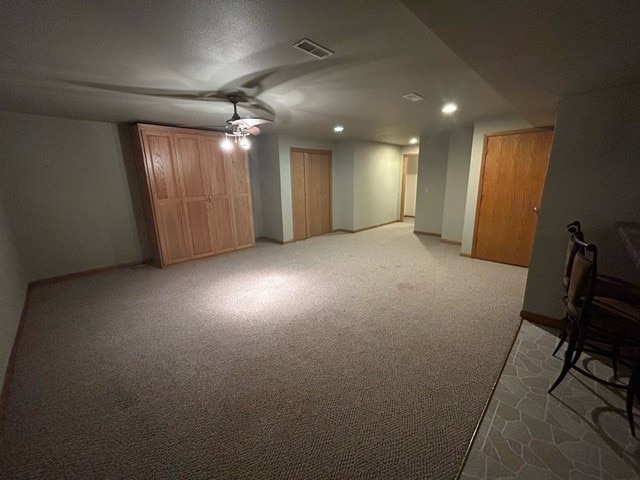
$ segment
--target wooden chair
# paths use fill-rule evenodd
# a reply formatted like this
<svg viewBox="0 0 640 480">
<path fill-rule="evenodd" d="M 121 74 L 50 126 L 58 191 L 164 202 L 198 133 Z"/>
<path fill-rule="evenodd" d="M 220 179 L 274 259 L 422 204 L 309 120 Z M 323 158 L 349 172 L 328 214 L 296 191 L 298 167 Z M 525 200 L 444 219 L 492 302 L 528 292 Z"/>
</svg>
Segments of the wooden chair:
<svg viewBox="0 0 640 480">
<path fill-rule="evenodd" d="M 574 234 L 571 239 L 576 245 L 577 252 L 574 257 L 567 289 L 566 302 L 566 330 L 568 337 L 563 366 L 558 377 L 549 390 L 550 394 L 562 381 L 568 372 L 573 369 L 590 378 L 609 386 L 626 390 L 626 410 L 632 434 L 635 437 L 635 428 L 633 418 L 633 402 L 636 395 L 640 401 L 640 306 L 627 303 L 621 300 L 596 296 L 597 274 L 597 246 L 583 242 Z M 617 381 L 611 382 L 579 367 L 577 363 L 585 349 L 588 338 L 597 337 L 599 341 L 613 345 L 635 347 L 639 353 L 633 360 L 630 381 L 626 385 Z"/>
<path fill-rule="evenodd" d="M 631 283 L 619 278 L 605 275 L 597 274 L 596 278 L 595 293 L 596 296 L 616 299 L 629 303 L 640 304 L 640 286 Z M 568 241 L 562 283 L 565 289 L 565 295 L 562 299 L 566 306 L 567 298 L 567 290 L 575 256 L 579 252 L 583 253 L 584 235 L 581 229 L 581 223 L 578 221 L 574 221 L 567 225 L 567 230 L 571 235 Z M 610 350 L 607 350 L 592 346 L 588 347 L 591 351 L 605 355 L 611 358 L 614 374 L 614 379 L 618 379 L 618 371 L 617 366 L 619 354 L 619 345 L 613 343 Z M 555 356 L 566 340 L 568 334 L 566 326 L 567 321 L 566 316 L 563 320 L 558 343 L 552 354 Z M 575 243 L 574 238 L 580 241 Z"/>
</svg>

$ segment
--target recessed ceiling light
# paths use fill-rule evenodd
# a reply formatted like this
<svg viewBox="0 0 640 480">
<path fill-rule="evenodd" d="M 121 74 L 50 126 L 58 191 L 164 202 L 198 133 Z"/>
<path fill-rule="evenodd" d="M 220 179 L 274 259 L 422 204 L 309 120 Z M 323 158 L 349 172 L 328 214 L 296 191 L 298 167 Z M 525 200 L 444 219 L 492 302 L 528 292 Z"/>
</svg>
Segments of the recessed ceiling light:
<svg viewBox="0 0 640 480">
<path fill-rule="evenodd" d="M 446 114 L 451 114 L 458 110 L 458 106 L 454 103 L 446 103 L 442 108 L 442 112 Z"/>
<path fill-rule="evenodd" d="M 340 133 L 344 131 L 344 126 L 340 125 L 337 125 L 333 127 L 333 131 L 336 133 Z"/>
<path fill-rule="evenodd" d="M 421 96 L 415 93 L 410 93 L 402 96 L 404 98 L 413 102 L 418 102 L 424 100 L 424 97 Z"/>
<path fill-rule="evenodd" d="M 412 144 L 417 144 L 418 142 L 418 138 L 414 137 L 410 139 L 409 143 Z"/>
</svg>

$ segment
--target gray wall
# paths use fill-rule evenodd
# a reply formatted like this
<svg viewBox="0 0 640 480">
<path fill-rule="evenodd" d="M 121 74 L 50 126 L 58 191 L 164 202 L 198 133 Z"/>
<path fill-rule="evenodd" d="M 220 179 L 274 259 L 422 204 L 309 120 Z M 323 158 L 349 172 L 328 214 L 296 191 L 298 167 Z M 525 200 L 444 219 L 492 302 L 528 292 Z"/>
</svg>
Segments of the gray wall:
<svg viewBox="0 0 640 480">
<path fill-rule="evenodd" d="M 0 386 L 3 385 L 4 377 L 13 345 L 26 295 L 27 285 L 27 279 L 23 269 L 10 225 L 2 203 L 0 203 Z M 3 170 L 0 170 L 0 186 L 3 190 L 7 187 L 8 179 Z"/>
<path fill-rule="evenodd" d="M 137 184 L 131 168 L 127 168 L 118 126 L 114 124 L 74 120 L 0 111 L 2 174 L 9 180 L 0 195 L 25 267 L 29 281 L 118 264 L 139 261 L 148 255 L 147 246 L 140 242 L 145 236 L 139 229 L 138 221 L 139 213 L 134 211 L 134 204 L 139 204 Z"/>
<path fill-rule="evenodd" d="M 361 141 L 354 141 L 354 229 L 356 230 L 395 221 L 399 218 L 399 208 L 402 162 L 401 147 L 385 144 Z"/>
<path fill-rule="evenodd" d="M 427 136 L 423 135 L 420 142 L 415 223 L 415 231 L 424 233 L 441 234 L 442 232 L 448 157 L 449 141 L 449 132 L 445 132 Z"/>
<path fill-rule="evenodd" d="M 255 140 L 252 147 L 249 151 L 248 156 L 250 175 L 250 180 L 252 199 L 252 203 L 254 226 L 254 234 L 256 238 L 263 236 L 262 204 L 261 201 L 260 176 L 260 164 L 257 152 L 257 146 Z"/>
<path fill-rule="evenodd" d="M 354 230 L 354 153 L 355 145 L 353 141 L 341 141 L 339 145 L 338 158 L 334 165 L 335 180 L 333 194 L 333 207 L 334 229 Z"/>
<path fill-rule="evenodd" d="M 277 136 L 273 135 L 269 136 L 260 136 L 255 143 L 256 148 L 257 160 L 259 163 L 259 179 L 262 225 L 261 224 L 262 236 L 281 241 L 284 239 L 282 227 L 283 223 L 282 214 L 282 208 L 280 184 L 280 162 Z"/>
<path fill-rule="evenodd" d="M 450 133 L 444 204 L 443 210 L 442 239 L 461 243 L 464 220 L 471 151 L 473 135 L 473 126 L 463 128 L 453 128 Z"/>
<path fill-rule="evenodd" d="M 483 151 L 484 139 L 485 135 L 505 131 L 531 128 L 531 124 L 518 115 L 508 115 L 504 116 L 492 117 L 478 121 L 474 124 L 473 139 L 471 151 L 468 181 L 466 199 L 461 252 L 467 254 L 471 254 L 472 249 L 476 210 Z"/>
<path fill-rule="evenodd" d="M 582 222 L 587 240 L 599 244 L 599 267 L 602 272 L 625 277 L 640 283 L 640 272 L 630 265 L 629 259 L 616 230 L 615 221 L 640 222 L 640 84 L 565 97 L 560 102 L 551 155 L 528 277 L 523 310 L 558 318 L 562 313 L 559 286 L 567 239 L 566 224 L 576 219 Z"/>
</svg>

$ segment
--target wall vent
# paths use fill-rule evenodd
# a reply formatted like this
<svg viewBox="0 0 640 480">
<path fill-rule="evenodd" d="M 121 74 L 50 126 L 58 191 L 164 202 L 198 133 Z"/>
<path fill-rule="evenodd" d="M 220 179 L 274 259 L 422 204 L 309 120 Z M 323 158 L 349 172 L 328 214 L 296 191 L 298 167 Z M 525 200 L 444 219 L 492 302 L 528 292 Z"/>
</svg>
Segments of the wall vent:
<svg viewBox="0 0 640 480">
<path fill-rule="evenodd" d="M 403 98 L 413 102 L 416 102 L 424 100 L 424 97 L 421 96 L 415 93 L 411 93 L 409 94 L 403 95 Z"/>
<path fill-rule="evenodd" d="M 303 39 L 294 44 L 293 47 L 302 51 L 314 57 L 319 59 L 323 59 L 333 54 L 334 52 L 304 37 Z"/>
</svg>

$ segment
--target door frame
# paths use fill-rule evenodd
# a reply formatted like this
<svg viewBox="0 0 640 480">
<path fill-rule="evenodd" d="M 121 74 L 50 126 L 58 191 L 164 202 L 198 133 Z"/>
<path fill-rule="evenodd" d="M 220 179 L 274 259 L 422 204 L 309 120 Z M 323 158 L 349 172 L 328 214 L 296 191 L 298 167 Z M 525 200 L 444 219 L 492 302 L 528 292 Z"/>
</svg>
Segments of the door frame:
<svg viewBox="0 0 640 480">
<path fill-rule="evenodd" d="M 290 147 L 290 159 L 289 163 L 290 173 L 292 172 L 293 153 L 313 153 L 328 154 L 329 160 L 329 195 L 330 199 L 329 206 L 330 234 L 333 230 L 333 192 L 332 159 L 332 150 L 313 149 L 298 147 Z M 293 202 L 294 198 L 293 191 L 293 178 L 290 174 L 291 191 L 292 195 L 291 200 L 292 228 L 293 226 Z M 304 240 L 311 238 L 308 235 Z M 306 215 L 306 208 L 305 210 L 305 217 Z M 294 237 L 293 241 L 296 241 Z"/>
<path fill-rule="evenodd" d="M 419 153 L 415 152 L 416 153 L 407 153 L 403 154 L 402 164 L 401 169 L 401 183 L 400 206 L 400 215 L 398 219 L 399 222 L 403 222 L 404 219 L 406 195 L 406 179 L 408 167 L 408 157 L 415 156 L 419 161 Z"/>
<path fill-rule="evenodd" d="M 518 134 L 539 132 L 542 131 L 554 130 L 554 126 L 547 126 L 543 127 L 537 127 L 531 128 L 493 132 L 484 135 L 481 165 L 478 186 L 474 224 L 471 258 L 478 258 L 476 255 L 476 247 L 480 209 L 483 190 L 483 186 L 485 170 L 487 150 L 487 145 L 490 137 L 499 136 L 504 136 Z"/>
</svg>

